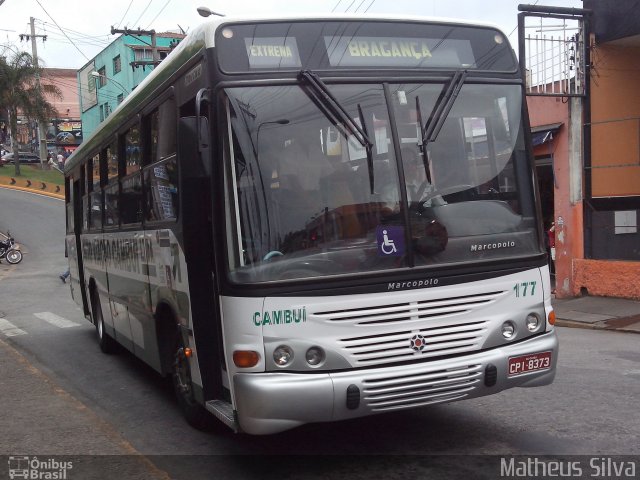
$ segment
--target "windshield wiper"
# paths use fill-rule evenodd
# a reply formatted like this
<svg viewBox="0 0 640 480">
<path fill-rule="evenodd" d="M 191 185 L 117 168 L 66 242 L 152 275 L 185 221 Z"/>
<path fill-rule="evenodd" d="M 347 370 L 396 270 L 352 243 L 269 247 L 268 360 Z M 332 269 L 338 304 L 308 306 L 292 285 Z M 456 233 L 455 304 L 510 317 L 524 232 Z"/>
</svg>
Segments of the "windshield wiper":
<svg viewBox="0 0 640 480">
<path fill-rule="evenodd" d="M 422 146 L 424 150 L 429 142 L 435 141 L 446 119 L 449 114 L 464 83 L 467 75 L 467 70 L 462 71 L 457 71 L 453 76 L 447 86 L 443 89 L 444 93 L 438 99 L 433 109 L 427 122 L 423 127 L 421 123 L 422 133 Z M 419 114 L 421 115 L 420 109 Z"/>
<path fill-rule="evenodd" d="M 372 195 L 374 192 L 374 175 L 372 149 L 373 144 L 366 131 L 365 119 L 360 105 L 358 103 L 358 112 L 360 121 L 362 126 L 353 120 L 339 101 L 330 91 L 325 83 L 314 72 L 307 70 L 302 70 L 299 75 L 299 79 L 304 81 L 310 86 L 316 100 L 322 106 L 332 114 L 336 120 L 343 124 L 360 144 L 364 147 L 366 151 L 370 188 Z"/>
</svg>

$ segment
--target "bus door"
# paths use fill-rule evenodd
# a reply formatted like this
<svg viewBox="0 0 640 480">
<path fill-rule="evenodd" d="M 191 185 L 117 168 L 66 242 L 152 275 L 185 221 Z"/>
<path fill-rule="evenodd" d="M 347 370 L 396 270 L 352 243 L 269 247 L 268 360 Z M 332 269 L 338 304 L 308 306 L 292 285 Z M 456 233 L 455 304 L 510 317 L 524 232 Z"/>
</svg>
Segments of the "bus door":
<svg viewBox="0 0 640 480">
<path fill-rule="evenodd" d="M 86 199 L 82 194 L 83 174 L 80 179 L 76 179 L 72 178 L 73 183 L 72 188 L 72 197 L 70 200 L 73 206 L 73 218 L 67 220 L 73 222 L 73 231 L 75 234 L 71 242 L 67 242 L 65 246 L 70 260 L 69 264 L 70 270 L 71 286 L 72 298 L 80 305 L 81 303 L 85 315 L 89 314 L 85 285 L 83 263 L 82 259 L 81 232 L 83 232 L 83 205 Z M 80 298 L 76 298 L 78 290 L 80 293 Z"/>
<path fill-rule="evenodd" d="M 212 154 L 213 150 L 210 119 L 214 118 L 208 90 L 200 89 L 195 98 L 182 105 L 180 109 L 180 118 L 178 128 L 178 153 L 182 185 L 180 210 L 183 228 L 183 242 L 187 267 L 191 306 L 192 324 L 199 365 L 207 365 L 200 372 L 205 401 L 221 398 L 223 374 L 221 348 L 222 344 L 218 302 L 215 287 L 214 243 L 212 217 L 212 187 L 217 183 L 212 176 Z"/>
</svg>

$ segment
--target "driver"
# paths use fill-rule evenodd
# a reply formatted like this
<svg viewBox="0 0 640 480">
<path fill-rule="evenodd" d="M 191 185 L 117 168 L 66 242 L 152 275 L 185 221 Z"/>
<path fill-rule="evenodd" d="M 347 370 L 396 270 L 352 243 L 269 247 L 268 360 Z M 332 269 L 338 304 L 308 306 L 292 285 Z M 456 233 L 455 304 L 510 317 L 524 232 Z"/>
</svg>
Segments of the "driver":
<svg viewBox="0 0 640 480">
<path fill-rule="evenodd" d="M 424 166 L 416 148 L 402 147 L 401 152 L 407 190 L 407 196 L 409 203 L 420 201 L 426 194 L 430 192 L 431 186 L 427 178 Z"/>
</svg>

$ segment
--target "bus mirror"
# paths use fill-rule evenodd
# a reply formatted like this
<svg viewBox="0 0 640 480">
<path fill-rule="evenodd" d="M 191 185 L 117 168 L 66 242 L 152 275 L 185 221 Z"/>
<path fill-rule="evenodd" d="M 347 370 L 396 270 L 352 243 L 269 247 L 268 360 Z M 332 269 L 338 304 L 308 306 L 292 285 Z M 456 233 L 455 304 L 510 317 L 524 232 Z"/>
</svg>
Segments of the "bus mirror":
<svg viewBox="0 0 640 480">
<path fill-rule="evenodd" d="M 208 118 L 205 117 L 201 117 L 198 123 L 199 128 L 198 137 L 198 142 L 199 159 L 204 171 L 207 176 L 211 175 L 210 141 Z"/>
<path fill-rule="evenodd" d="M 180 139 L 178 153 L 182 174 L 188 177 L 202 177 L 211 175 L 209 147 L 209 141 L 203 142 L 206 145 L 201 145 L 200 138 L 209 138 L 208 131 L 208 121 L 206 117 L 201 118 L 199 123 L 195 117 L 183 117 L 179 119 L 178 130 L 178 135 Z M 198 127 L 201 129 L 198 134 Z"/>
</svg>

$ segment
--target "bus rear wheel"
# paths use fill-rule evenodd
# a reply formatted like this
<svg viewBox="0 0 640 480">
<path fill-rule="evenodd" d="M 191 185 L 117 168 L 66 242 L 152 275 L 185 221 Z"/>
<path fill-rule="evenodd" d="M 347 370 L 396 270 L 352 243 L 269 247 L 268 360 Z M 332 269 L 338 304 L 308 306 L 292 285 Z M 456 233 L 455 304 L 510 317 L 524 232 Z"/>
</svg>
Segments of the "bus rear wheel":
<svg viewBox="0 0 640 480">
<path fill-rule="evenodd" d="M 173 385 L 179 405 L 186 420 L 191 426 L 199 430 L 211 430 L 215 424 L 215 418 L 202 405 L 198 403 L 195 397 L 191 375 L 191 371 L 188 358 L 185 352 L 184 342 L 181 339 L 176 342 L 172 374 Z"/>
</svg>

